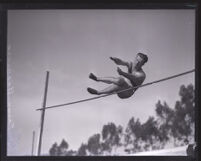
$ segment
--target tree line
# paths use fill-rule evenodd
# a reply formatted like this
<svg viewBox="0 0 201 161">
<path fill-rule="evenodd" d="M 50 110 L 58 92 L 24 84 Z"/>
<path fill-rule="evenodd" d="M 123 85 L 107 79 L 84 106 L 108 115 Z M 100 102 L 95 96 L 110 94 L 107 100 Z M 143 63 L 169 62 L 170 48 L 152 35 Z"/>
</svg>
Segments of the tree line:
<svg viewBox="0 0 201 161">
<path fill-rule="evenodd" d="M 194 140 L 195 108 L 195 90 L 193 84 L 186 85 L 188 86 L 183 85 L 180 87 L 179 92 L 180 100 L 177 100 L 175 104 L 172 108 L 164 101 L 162 103 L 159 99 L 155 106 L 155 110 L 156 116 L 150 116 L 143 124 L 139 119 L 134 117 L 130 118 L 126 127 L 121 126 L 111 122 L 104 125 L 100 133 L 95 134 L 88 138 L 87 142 L 81 144 L 78 150 L 69 149 L 69 144 L 64 138 L 59 145 L 56 141 L 49 150 L 49 155 L 54 156 L 77 156 L 100 155 L 114 155 L 133 154 L 133 153 L 151 150 L 157 150 L 162 149 L 168 146 L 172 146 L 173 147 L 185 145 Z"/>
</svg>

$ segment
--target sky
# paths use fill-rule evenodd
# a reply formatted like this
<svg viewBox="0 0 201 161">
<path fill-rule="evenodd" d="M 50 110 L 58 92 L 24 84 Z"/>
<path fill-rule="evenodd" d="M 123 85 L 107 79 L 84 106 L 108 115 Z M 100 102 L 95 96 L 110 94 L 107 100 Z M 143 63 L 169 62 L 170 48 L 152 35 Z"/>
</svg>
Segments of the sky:
<svg viewBox="0 0 201 161">
<path fill-rule="evenodd" d="M 41 113 L 35 109 L 41 108 L 43 99 L 46 71 L 50 72 L 47 100 L 47 106 L 55 105 L 92 97 L 94 97 L 86 91 L 87 87 L 92 87 L 98 89 L 102 89 L 108 86 L 107 84 L 95 82 L 88 78 L 89 73 L 92 72 L 99 76 L 118 76 L 117 67 L 109 58 L 111 56 L 120 58 L 127 61 L 132 61 L 137 53 L 140 52 L 147 54 L 149 59 L 143 68 L 146 74 L 146 83 L 190 70 L 195 68 L 195 10 L 13 10 L 8 12 L 8 60 L 7 64 L 8 68 L 8 145 L 7 149 L 8 155 L 31 155 L 32 135 L 34 130 L 36 134 L 34 154 L 37 154 L 37 148 L 40 125 L 40 119 Z M 194 72 L 187 75 L 163 82 L 138 89 L 132 98 L 125 99 L 120 99 L 115 95 L 87 102 L 46 110 L 43 135 L 42 152 L 47 154 L 53 143 L 60 143 L 63 138 L 69 143 L 70 149 L 77 150 L 82 143 L 86 143 L 89 137 L 96 133 L 100 133 L 103 125 L 113 121 L 116 125 L 121 125 L 125 127 L 131 117 L 139 118 L 141 122 L 145 122 L 149 116 L 155 116 L 155 105 L 159 100 L 164 101 L 173 109 L 176 101 L 179 100 L 178 92 L 181 85 L 194 84 Z M 127 69 L 121 66 L 122 71 Z"/>
</svg>

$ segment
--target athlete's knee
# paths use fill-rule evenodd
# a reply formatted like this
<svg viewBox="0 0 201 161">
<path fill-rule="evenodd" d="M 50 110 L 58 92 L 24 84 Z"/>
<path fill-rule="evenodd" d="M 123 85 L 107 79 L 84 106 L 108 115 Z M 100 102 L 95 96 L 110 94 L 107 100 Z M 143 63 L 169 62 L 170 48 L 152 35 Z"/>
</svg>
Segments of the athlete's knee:
<svg viewBox="0 0 201 161">
<path fill-rule="evenodd" d="M 124 78 L 120 77 L 118 79 L 118 85 L 120 85 L 124 84 L 124 80 L 125 82 Z"/>
</svg>

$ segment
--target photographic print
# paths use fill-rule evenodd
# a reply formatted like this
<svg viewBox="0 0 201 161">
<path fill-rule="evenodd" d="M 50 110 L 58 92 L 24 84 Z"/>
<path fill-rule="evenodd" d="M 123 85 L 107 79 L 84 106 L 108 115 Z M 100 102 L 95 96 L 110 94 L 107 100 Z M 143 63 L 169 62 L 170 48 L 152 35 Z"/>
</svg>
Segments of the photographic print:
<svg viewBox="0 0 201 161">
<path fill-rule="evenodd" d="M 181 156 L 194 155 L 193 150 L 195 146 L 195 9 L 160 9 L 156 10 L 148 9 L 106 9 L 100 9 L 42 10 L 8 10 L 7 43 L 7 103 L 7 156 L 148 156 Z"/>
</svg>

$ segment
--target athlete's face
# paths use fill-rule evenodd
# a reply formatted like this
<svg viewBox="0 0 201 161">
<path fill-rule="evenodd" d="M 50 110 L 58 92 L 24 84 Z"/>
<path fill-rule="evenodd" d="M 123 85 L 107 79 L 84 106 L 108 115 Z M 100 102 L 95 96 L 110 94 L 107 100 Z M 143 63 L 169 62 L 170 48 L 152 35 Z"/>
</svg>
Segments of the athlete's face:
<svg viewBox="0 0 201 161">
<path fill-rule="evenodd" d="M 142 67 L 143 66 L 145 62 L 143 58 L 138 55 L 137 54 L 135 61 L 137 67 Z"/>
</svg>

